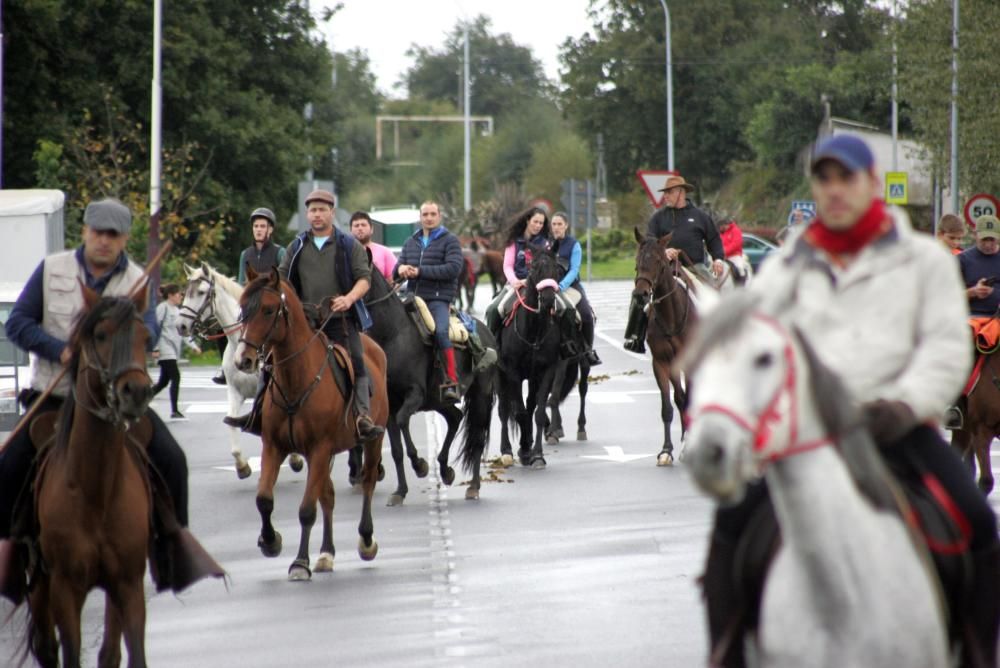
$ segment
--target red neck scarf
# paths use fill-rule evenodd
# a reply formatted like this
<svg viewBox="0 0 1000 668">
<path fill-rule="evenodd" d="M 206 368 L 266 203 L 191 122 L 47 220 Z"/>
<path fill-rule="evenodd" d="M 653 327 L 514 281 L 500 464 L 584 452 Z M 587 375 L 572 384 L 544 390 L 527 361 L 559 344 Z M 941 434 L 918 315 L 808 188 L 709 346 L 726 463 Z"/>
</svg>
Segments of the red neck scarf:
<svg viewBox="0 0 1000 668">
<path fill-rule="evenodd" d="M 833 254 L 839 255 L 856 253 L 868 244 L 883 234 L 891 228 L 892 221 L 883 201 L 875 199 L 867 212 L 850 228 L 843 230 L 833 230 L 828 227 L 818 218 L 813 220 L 805 232 L 805 238 L 812 245 Z"/>
</svg>

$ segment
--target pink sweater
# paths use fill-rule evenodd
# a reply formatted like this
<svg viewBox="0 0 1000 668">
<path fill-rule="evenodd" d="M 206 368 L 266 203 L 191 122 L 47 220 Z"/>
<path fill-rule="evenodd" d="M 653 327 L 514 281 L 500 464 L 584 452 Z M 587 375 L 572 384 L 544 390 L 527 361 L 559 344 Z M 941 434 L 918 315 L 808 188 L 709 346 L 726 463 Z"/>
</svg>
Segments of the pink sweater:
<svg viewBox="0 0 1000 668">
<path fill-rule="evenodd" d="M 387 281 L 392 282 L 393 278 L 393 271 L 397 263 L 397 259 L 393 252 L 383 245 L 374 242 L 370 242 L 368 248 L 371 252 L 373 265 L 380 271 Z"/>
</svg>

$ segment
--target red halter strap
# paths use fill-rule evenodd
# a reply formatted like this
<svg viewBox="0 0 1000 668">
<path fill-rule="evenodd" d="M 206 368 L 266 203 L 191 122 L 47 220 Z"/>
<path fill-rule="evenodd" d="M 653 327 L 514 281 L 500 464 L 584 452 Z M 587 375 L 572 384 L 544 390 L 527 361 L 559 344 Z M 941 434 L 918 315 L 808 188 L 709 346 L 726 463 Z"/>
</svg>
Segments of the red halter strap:
<svg viewBox="0 0 1000 668">
<path fill-rule="evenodd" d="M 784 340 L 783 354 L 787 369 L 783 382 L 775 391 L 754 424 L 752 417 L 744 416 L 727 406 L 715 403 L 705 405 L 699 410 L 697 415 L 708 413 L 720 413 L 732 420 L 739 426 L 753 435 L 753 451 L 764 463 L 769 463 L 826 446 L 833 443 L 832 437 L 826 436 L 803 442 L 798 441 L 798 402 L 796 394 L 797 381 L 794 351 L 789 334 L 775 319 L 759 314 L 753 314 L 754 318 L 766 324 L 776 331 Z M 780 452 L 767 453 L 767 446 L 771 441 L 775 428 L 781 424 L 787 412 L 790 446 Z M 786 398 L 786 407 L 782 406 L 782 398 Z"/>
</svg>

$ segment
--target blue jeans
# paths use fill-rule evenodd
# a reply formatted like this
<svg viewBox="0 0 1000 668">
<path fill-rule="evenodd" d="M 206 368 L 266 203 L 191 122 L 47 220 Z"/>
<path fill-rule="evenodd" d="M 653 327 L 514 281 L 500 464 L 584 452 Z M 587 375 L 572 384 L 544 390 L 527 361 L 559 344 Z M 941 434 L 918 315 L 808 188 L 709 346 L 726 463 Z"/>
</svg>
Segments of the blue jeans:
<svg viewBox="0 0 1000 668">
<path fill-rule="evenodd" d="M 442 300 L 427 300 L 426 304 L 433 317 L 435 324 L 435 331 L 434 335 L 437 348 L 441 350 L 451 348 L 452 344 L 449 337 L 449 315 L 450 303 Z"/>
</svg>

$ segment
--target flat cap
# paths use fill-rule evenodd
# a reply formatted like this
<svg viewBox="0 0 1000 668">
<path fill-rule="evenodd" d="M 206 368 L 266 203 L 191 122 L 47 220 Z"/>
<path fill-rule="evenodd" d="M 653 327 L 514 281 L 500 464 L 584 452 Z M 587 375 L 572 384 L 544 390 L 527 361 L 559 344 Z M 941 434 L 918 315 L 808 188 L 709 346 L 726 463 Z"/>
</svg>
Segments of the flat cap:
<svg viewBox="0 0 1000 668">
<path fill-rule="evenodd" d="M 93 230 L 108 230 L 115 231 L 121 234 L 129 234 L 131 227 L 132 215 L 129 209 L 117 199 L 109 198 L 90 202 L 87 206 L 84 213 L 83 222 L 87 227 Z"/>
<path fill-rule="evenodd" d="M 332 207 L 336 206 L 335 196 L 327 190 L 319 189 L 313 191 L 306 197 L 305 202 L 306 205 L 313 201 L 319 201 L 327 203 Z"/>
</svg>

